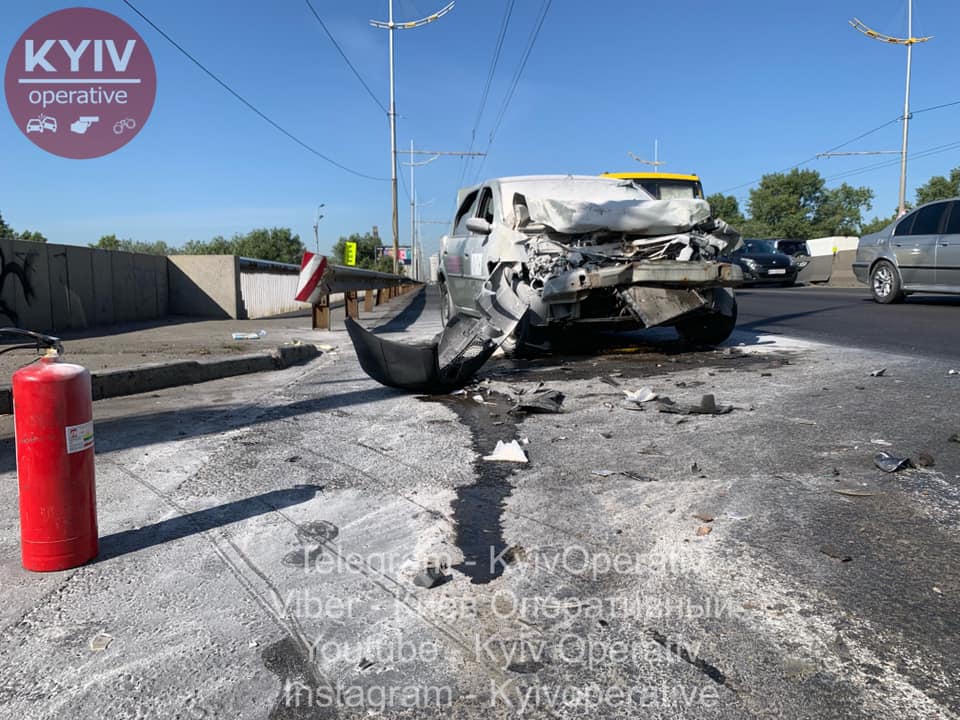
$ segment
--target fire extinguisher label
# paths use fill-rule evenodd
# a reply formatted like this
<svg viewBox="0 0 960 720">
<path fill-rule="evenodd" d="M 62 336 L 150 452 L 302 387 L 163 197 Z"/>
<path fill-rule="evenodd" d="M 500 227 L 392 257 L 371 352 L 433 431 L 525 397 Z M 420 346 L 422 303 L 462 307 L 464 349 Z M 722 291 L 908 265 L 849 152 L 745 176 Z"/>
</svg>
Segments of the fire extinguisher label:
<svg viewBox="0 0 960 720">
<path fill-rule="evenodd" d="M 68 454 L 84 451 L 94 446 L 94 435 L 93 422 L 89 421 L 85 423 L 66 427 L 66 446 Z"/>
</svg>

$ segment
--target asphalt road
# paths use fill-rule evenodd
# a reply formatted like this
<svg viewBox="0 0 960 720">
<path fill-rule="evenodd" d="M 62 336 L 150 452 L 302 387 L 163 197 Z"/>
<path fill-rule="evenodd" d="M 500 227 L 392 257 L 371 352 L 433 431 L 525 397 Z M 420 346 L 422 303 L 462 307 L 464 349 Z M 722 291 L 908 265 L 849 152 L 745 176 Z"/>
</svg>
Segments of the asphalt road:
<svg viewBox="0 0 960 720">
<path fill-rule="evenodd" d="M 960 297 L 932 295 L 912 295 L 903 304 L 883 305 L 873 302 L 867 287 L 851 289 L 795 288 L 745 288 L 737 292 L 739 311 L 738 331 L 780 334 L 850 347 L 943 358 L 960 358 L 960 335 L 954 331 L 960 310 Z"/>
<path fill-rule="evenodd" d="M 683 350 L 669 332 L 629 347 L 596 347 L 534 360 L 492 359 L 466 396 L 419 397 L 380 386 L 363 374 L 344 332 L 331 350 L 304 367 L 95 403 L 100 558 L 80 569 L 35 575 L 19 568 L 13 440 L 0 424 L 0 720 L 85 718 L 219 718 L 295 720 L 371 718 L 748 720 L 844 718 L 955 718 L 960 710 L 960 541 L 960 444 L 954 441 L 956 382 L 945 361 L 751 334 L 739 329 L 725 349 Z M 380 327 L 399 342 L 426 341 L 440 328 L 435 291 L 411 297 L 406 311 Z M 705 392 L 735 408 L 722 415 L 683 415 L 628 403 L 623 392 L 647 386 L 681 404 L 698 403 Z M 510 412 L 513 404 L 544 385 L 565 394 L 560 414 Z M 874 466 L 874 454 L 883 449 L 917 458 L 923 450 L 936 464 L 886 475 Z M 519 440 L 529 462 L 519 464 L 484 461 L 498 441 Z M 415 579 L 430 564 L 441 566 L 447 582 L 425 589 Z"/>
</svg>

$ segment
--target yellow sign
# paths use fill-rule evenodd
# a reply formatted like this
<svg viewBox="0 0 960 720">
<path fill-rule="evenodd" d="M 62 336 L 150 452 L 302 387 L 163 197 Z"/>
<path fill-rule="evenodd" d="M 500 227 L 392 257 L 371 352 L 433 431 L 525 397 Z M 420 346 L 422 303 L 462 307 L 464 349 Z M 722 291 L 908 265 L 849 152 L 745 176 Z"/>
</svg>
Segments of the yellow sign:
<svg viewBox="0 0 960 720">
<path fill-rule="evenodd" d="M 355 266 L 356 264 L 357 243 L 353 242 L 345 242 L 344 259 L 346 266 Z"/>
</svg>

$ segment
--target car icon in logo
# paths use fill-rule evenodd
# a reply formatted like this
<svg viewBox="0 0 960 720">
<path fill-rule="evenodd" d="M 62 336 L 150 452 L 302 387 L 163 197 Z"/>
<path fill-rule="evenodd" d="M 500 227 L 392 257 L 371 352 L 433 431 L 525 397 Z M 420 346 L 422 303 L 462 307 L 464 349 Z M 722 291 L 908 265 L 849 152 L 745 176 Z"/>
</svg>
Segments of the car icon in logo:
<svg viewBox="0 0 960 720">
<path fill-rule="evenodd" d="M 26 128 L 27 133 L 39 132 L 41 135 L 44 131 L 57 132 L 58 126 L 56 118 L 42 114 L 38 117 L 29 119 Z"/>
</svg>

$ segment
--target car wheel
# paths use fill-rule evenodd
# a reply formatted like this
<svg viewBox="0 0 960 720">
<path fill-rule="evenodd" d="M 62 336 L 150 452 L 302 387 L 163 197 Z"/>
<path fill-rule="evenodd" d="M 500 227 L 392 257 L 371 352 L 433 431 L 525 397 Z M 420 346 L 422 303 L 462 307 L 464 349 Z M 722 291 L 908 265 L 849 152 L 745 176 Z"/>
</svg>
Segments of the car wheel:
<svg viewBox="0 0 960 720">
<path fill-rule="evenodd" d="M 880 261 L 871 269 L 870 284 L 873 296 L 876 302 L 886 304 L 901 302 L 904 297 L 898 273 L 892 264 L 887 261 Z"/>
<path fill-rule="evenodd" d="M 704 314 L 684 319 L 678 322 L 675 327 L 680 337 L 691 344 L 700 345 L 717 345 L 726 340 L 734 330 L 737 318 L 737 308 L 734 302 L 732 315 L 726 315 L 718 313 Z"/>
<path fill-rule="evenodd" d="M 440 299 L 440 314 L 442 326 L 445 327 L 449 324 L 450 320 L 456 313 L 451 296 L 445 282 L 441 280 L 439 283 Z"/>
</svg>

